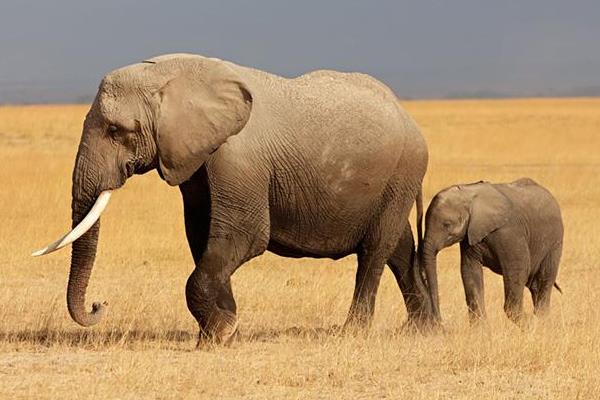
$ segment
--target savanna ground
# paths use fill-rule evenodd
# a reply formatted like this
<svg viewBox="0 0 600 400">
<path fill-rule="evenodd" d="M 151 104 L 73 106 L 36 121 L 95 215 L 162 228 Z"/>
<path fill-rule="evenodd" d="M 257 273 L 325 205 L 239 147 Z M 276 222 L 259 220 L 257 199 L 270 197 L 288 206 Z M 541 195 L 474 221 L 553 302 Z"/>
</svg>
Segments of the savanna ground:
<svg viewBox="0 0 600 400">
<path fill-rule="evenodd" d="M 403 103 L 421 127 L 430 147 L 430 166 L 425 181 L 425 200 L 447 185 L 478 180 L 507 181 L 528 175 L 552 190 L 562 206 L 567 233 L 559 279 L 565 295 L 553 294 L 552 314 L 545 323 L 532 318 L 526 330 L 517 329 L 503 316 L 502 278 L 485 271 L 488 325 L 478 328 L 469 327 L 458 265 L 457 247 L 442 252 L 439 266 L 444 333 L 422 336 L 399 331 L 406 316 L 401 295 L 389 270 L 383 274 L 373 328 L 368 336 L 340 336 L 330 328 L 344 322 L 354 287 L 355 257 L 339 261 L 279 258 L 269 253 L 248 263 L 234 275 L 233 283 L 240 319 L 240 336 L 229 346 L 206 351 L 195 351 L 197 327 L 185 305 L 184 286 L 193 265 L 184 236 L 181 201 L 178 190 L 161 182 L 156 173 L 134 178 L 115 194 L 103 218 L 98 256 L 87 301 L 108 300 L 109 312 L 102 324 L 90 329 L 79 328 L 67 315 L 65 296 L 70 250 L 63 250 L 42 258 L 30 258 L 31 251 L 60 236 L 70 225 L 70 176 L 86 106 L 0 107 L 0 275 L 0 398 L 180 398 L 184 397 L 253 398 L 536 398 L 579 399 L 600 397 L 600 278 L 596 266 L 600 253 L 600 99 L 528 99 L 505 101 L 428 101 Z M 530 296 L 526 292 L 526 312 L 531 315 Z"/>
</svg>

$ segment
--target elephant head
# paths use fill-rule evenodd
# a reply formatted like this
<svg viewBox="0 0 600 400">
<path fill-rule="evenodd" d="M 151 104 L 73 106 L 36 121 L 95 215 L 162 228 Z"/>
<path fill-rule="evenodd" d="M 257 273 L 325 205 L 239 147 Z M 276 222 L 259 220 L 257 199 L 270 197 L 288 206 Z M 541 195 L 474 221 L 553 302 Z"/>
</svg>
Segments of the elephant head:
<svg viewBox="0 0 600 400">
<path fill-rule="evenodd" d="M 434 315 L 437 320 L 441 319 L 439 305 L 436 258 L 439 251 L 461 241 L 466 238 L 466 243 L 472 246 L 482 241 L 488 234 L 501 227 L 507 222 L 510 208 L 510 201 L 491 184 L 481 181 L 476 183 L 464 185 L 456 185 L 443 190 L 433 198 L 425 216 L 425 232 L 421 248 L 419 252 L 420 265 L 425 271 L 431 303 Z"/>
<path fill-rule="evenodd" d="M 91 312 L 85 310 L 85 296 L 95 257 L 99 232 L 99 219 L 112 191 L 121 187 L 130 176 L 157 169 L 162 178 L 172 185 L 178 185 L 187 180 L 228 137 L 241 131 L 250 117 L 252 105 L 252 97 L 249 90 L 230 66 L 220 60 L 182 54 L 158 57 L 113 71 L 104 77 L 85 120 L 72 177 L 72 231 L 58 241 L 33 254 L 41 256 L 73 242 L 67 294 L 68 309 L 73 320 L 83 326 L 92 326 L 101 320 L 106 303 L 94 303 Z"/>
</svg>

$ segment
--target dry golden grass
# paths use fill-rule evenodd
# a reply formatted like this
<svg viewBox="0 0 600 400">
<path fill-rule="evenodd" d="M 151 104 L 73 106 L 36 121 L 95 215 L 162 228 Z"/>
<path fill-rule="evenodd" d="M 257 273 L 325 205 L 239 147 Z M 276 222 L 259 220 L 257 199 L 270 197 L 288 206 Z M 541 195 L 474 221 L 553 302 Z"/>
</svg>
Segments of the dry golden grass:
<svg viewBox="0 0 600 400">
<path fill-rule="evenodd" d="M 69 225 L 70 175 L 86 106 L 0 107 L 0 191 L 0 398 L 172 398 L 217 396 L 221 398 L 481 398 L 598 398 L 600 394 L 600 286 L 596 265 L 600 250 L 598 221 L 600 210 L 600 99 L 505 100 L 501 101 L 432 101 L 404 103 L 422 128 L 430 147 L 430 167 L 425 182 L 425 200 L 448 184 L 483 179 L 505 181 L 528 175 L 553 190 L 562 206 L 567 230 L 559 280 L 565 295 L 554 292 L 552 314 L 545 323 L 534 319 L 524 332 L 514 327 L 502 313 L 502 278 L 486 272 L 486 298 L 490 324 L 480 328 L 469 328 L 457 263 L 459 256 L 455 247 L 440 254 L 440 286 L 445 333 L 427 336 L 413 335 L 397 331 L 406 317 L 402 298 L 390 272 L 383 274 L 373 329 L 367 337 L 343 337 L 330 332 L 331 327 L 344 321 L 354 285 L 355 261 L 353 257 L 336 262 L 310 259 L 290 260 L 267 254 L 246 264 L 232 279 L 239 310 L 241 336 L 229 347 L 195 352 L 196 326 L 184 303 L 184 285 L 192 266 L 183 231 L 182 208 L 178 190 L 167 186 L 154 173 L 132 179 L 116 194 L 103 219 L 97 264 L 88 293 L 88 301 L 109 300 L 110 308 L 105 322 L 91 329 L 80 328 L 68 318 L 64 297 L 70 253 L 67 249 L 37 260 L 28 256 L 32 250 L 65 232 Z M 528 294 L 527 312 L 531 314 Z"/>
</svg>

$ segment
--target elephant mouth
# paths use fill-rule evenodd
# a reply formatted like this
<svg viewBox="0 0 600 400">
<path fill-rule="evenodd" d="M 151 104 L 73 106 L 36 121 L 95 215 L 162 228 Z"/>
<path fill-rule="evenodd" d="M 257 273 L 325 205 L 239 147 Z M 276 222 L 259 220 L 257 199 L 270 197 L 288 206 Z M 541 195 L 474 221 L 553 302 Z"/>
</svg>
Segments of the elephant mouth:
<svg viewBox="0 0 600 400">
<path fill-rule="evenodd" d="M 128 162 L 125 164 L 126 174 L 127 178 L 128 178 L 134 175 L 135 171 L 135 164 L 132 162 Z"/>
<path fill-rule="evenodd" d="M 163 173 L 162 169 L 160 165 L 160 163 L 158 163 L 158 165 L 156 167 L 157 171 L 159 175 L 162 180 L 165 180 L 165 177 Z"/>
</svg>

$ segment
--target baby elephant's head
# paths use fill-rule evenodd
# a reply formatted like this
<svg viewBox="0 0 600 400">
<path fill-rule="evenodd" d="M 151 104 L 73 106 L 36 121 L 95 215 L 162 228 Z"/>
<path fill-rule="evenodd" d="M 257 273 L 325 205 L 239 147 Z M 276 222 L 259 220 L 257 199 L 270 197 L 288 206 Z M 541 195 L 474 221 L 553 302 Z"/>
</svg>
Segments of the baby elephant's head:
<svg viewBox="0 0 600 400">
<path fill-rule="evenodd" d="M 511 205 L 507 197 L 488 182 L 481 181 L 476 183 L 452 186 L 439 192 L 432 200 L 426 214 L 425 224 L 426 228 L 424 240 L 424 248 L 431 251 L 435 254 L 441 250 L 462 240 L 466 237 L 469 245 L 474 245 L 480 242 L 490 233 L 506 223 Z"/>
</svg>

